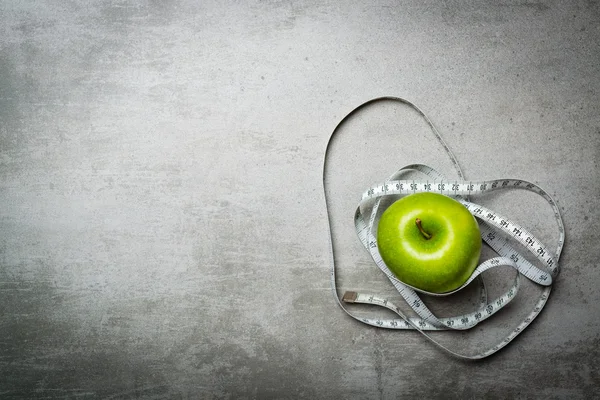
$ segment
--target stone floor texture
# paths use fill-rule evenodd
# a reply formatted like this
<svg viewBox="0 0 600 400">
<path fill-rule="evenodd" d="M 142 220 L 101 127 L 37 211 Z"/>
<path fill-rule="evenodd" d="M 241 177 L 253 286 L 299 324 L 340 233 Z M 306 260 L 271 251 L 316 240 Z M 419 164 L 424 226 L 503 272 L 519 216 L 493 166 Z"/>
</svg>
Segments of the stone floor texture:
<svg viewBox="0 0 600 400">
<path fill-rule="evenodd" d="M 600 398 L 600 66 L 600 4 L 596 1 L 287 1 L 29 1 L 0 1 L 0 399 L 164 399 L 409 399 Z M 401 96 L 418 105 L 432 119 L 469 180 L 516 178 L 536 183 L 553 196 L 563 215 L 567 239 L 551 296 L 540 316 L 513 342 L 493 356 L 480 361 L 464 361 L 445 353 L 416 332 L 376 329 L 352 319 L 337 305 L 330 287 L 330 243 L 323 179 L 325 150 L 335 125 L 354 107 L 377 96 Z M 363 191 L 408 163 L 425 163 L 454 179 L 458 175 L 420 115 L 400 103 L 381 102 L 361 111 L 339 129 L 329 149 L 326 180 L 338 272 L 338 297 L 346 290 L 371 291 L 402 302 L 354 236 L 353 213 Z M 539 294 L 539 288 L 525 281 L 514 303 L 471 331 L 432 334 L 442 343 L 470 354 L 491 346 L 513 328 Z M 531 193 L 509 191 L 480 198 L 482 203 L 518 221 L 554 248 L 557 236 L 550 207 Z M 490 277 L 492 293 L 511 283 L 509 269 Z M 381 313 L 367 306 L 354 306 L 359 314 Z M 441 301 L 440 310 L 450 313 L 456 305 Z"/>
</svg>

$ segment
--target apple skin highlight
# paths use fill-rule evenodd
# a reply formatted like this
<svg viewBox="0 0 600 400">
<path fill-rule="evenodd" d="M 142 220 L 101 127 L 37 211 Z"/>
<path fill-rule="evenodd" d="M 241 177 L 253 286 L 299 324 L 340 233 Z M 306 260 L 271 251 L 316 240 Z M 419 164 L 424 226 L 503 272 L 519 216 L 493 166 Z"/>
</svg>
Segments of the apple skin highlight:
<svg viewBox="0 0 600 400">
<path fill-rule="evenodd" d="M 377 241 L 381 257 L 390 270 L 399 280 L 417 289 L 438 294 L 452 291 L 460 287 L 471 275 L 479 262 L 482 243 L 478 223 L 468 210 L 459 202 L 447 196 L 435 193 L 427 192 L 408 195 L 398 200 L 386 209 L 380 218 L 377 230 Z M 415 221 L 419 218 L 422 229 L 431 237 L 427 240 Z"/>
</svg>

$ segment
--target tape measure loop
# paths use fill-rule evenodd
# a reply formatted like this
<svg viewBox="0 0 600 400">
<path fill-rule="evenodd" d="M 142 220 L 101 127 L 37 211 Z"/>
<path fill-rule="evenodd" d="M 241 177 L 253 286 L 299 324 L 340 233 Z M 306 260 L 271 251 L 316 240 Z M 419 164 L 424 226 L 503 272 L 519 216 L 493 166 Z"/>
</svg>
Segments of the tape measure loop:
<svg viewBox="0 0 600 400">
<path fill-rule="evenodd" d="M 423 164 L 411 164 L 399 169 L 381 184 L 372 185 L 362 195 L 354 216 L 355 230 L 360 241 L 377 265 L 418 317 L 408 317 L 388 299 L 375 295 L 352 291 L 346 292 L 341 299 L 337 294 L 331 230 L 331 221 L 329 220 L 330 259 L 331 267 L 330 276 L 332 289 L 337 302 L 349 316 L 368 325 L 390 329 L 415 329 L 437 346 L 458 357 L 470 359 L 480 359 L 499 351 L 527 327 L 540 313 L 548 299 L 553 281 L 560 271 L 558 262 L 564 242 L 564 227 L 558 207 L 550 195 L 536 184 L 519 179 L 500 179 L 484 181 L 466 181 L 456 159 L 429 118 L 411 102 L 397 97 L 381 97 L 363 103 L 346 115 L 335 128 L 328 143 L 324 163 L 324 187 L 327 210 L 328 206 L 325 178 L 329 145 L 338 128 L 352 115 L 364 107 L 382 100 L 398 101 L 416 110 L 426 121 L 450 158 L 459 176 L 460 180 L 448 180 L 435 169 Z M 442 294 L 425 292 L 401 282 L 386 266 L 379 252 L 374 228 L 382 198 L 389 196 L 403 196 L 421 192 L 435 192 L 457 199 L 479 220 L 482 239 L 500 256 L 483 261 L 475 270 L 469 279 L 458 290 Z M 544 288 L 533 309 L 526 318 L 499 343 L 488 349 L 473 355 L 460 354 L 442 345 L 425 332 L 432 330 L 463 330 L 470 329 L 492 316 L 512 301 L 518 293 L 521 274 Z M 552 252 L 525 228 L 513 221 L 479 204 L 471 202 L 470 198 L 494 191 L 514 188 L 532 191 L 544 198 L 552 209 L 559 233 L 557 250 Z M 417 293 L 429 296 L 450 296 L 470 285 L 474 280 L 478 280 L 480 288 L 479 305 L 475 311 L 459 316 L 439 318 L 432 313 Z M 514 280 L 506 291 L 489 302 L 482 273 L 498 267 L 511 267 L 515 272 Z M 345 307 L 344 303 L 368 304 L 388 308 L 402 319 L 363 318 L 353 314 Z M 509 240 L 513 240 L 535 257 L 536 264 L 530 262 L 511 246 Z M 431 179 L 421 180 L 404 180 L 399 178 L 412 171 L 420 173 Z M 369 218 L 360 211 L 370 208 Z"/>
</svg>

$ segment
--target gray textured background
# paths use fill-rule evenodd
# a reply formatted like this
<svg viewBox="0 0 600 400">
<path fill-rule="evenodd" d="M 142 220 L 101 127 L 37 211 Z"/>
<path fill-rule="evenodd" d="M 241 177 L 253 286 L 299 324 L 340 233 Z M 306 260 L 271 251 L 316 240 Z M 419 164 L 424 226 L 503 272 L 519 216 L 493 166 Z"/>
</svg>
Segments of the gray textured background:
<svg viewBox="0 0 600 400">
<path fill-rule="evenodd" d="M 591 398 L 598 395 L 600 352 L 600 277 L 598 273 L 600 121 L 600 7 L 596 1 L 489 2 L 387 1 L 251 1 L 225 5 L 217 1 L 5 1 L 0 2 L 0 398 L 349 398 L 372 399 L 405 397 L 476 398 Z M 422 107 L 436 123 L 470 179 L 516 177 L 536 182 L 554 196 L 563 211 L 567 235 L 561 273 L 546 309 L 524 334 L 496 356 L 474 364 L 446 356 L 416 333 L 380 331 L 357 323 L 337 308 L 329 288 L 329 250 L 321 166 L 329 135 L 343 115 L 363 101 L 381 95 L 402 95 Z M 422 121 L 404 108 L 383 104 L 352 120 L 332 147 L 331 185 L 345 189 L 335 192 L 336 246 L 340 254 L 340 289 L 368 289 L 393 294 L 351 234 L 353 209 L 363 189 L 410 162 L 426 162 L 453 177 L 446 155 L 435 145 Z M 507 193 L 486 203 L 524 223 L 552 243 L 553 226 L 543 205 L 534 198 Z M 518 304 L 472 333 L 438 337 L 470 351 L 490 344 L 516 322 Z M 519 300 L 527 307 L 527 290 Z M 383 155 L 369 162 L 374 151 Z"/>
</svg>

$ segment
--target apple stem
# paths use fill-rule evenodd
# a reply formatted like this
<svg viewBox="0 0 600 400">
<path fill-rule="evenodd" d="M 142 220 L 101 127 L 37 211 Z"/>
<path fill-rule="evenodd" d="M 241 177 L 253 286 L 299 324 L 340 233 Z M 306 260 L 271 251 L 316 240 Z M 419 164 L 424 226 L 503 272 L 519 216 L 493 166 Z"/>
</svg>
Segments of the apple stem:
<svg viewBox="0 0 600 400">
<path fill-rule="evenodd" d="M 431 237 L 431 235 L 424 231 L 424 230 L 421 224 L 421 221 L 418 217 L 415 222 L 418 228 L 421 233 L 425 238 L 427 240 L 429 240 Z"/>
</svg>

